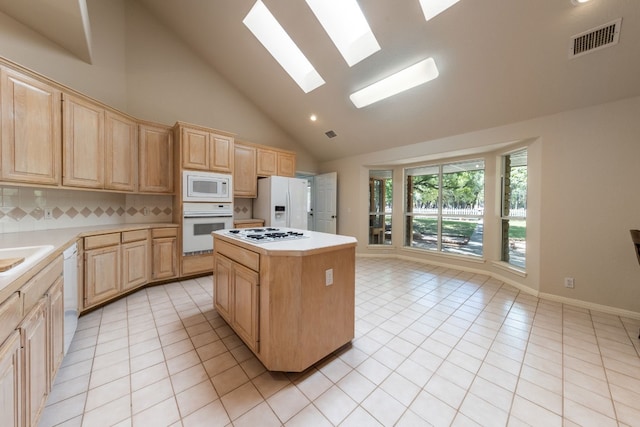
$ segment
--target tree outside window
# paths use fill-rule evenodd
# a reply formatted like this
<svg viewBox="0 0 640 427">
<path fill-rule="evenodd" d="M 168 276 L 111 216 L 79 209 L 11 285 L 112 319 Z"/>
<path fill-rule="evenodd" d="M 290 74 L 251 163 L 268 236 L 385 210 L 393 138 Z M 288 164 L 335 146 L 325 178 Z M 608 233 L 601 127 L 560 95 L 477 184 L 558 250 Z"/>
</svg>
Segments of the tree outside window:
<svg viewBox="0 0 640 427">
<path fill-rule="evenodd" d="M 519 151 L 502 156 L 502 175 L 501 180 L 502 186 L 501 221 L 501 260 L 517 267 L 526 268 L 526 231 L 527 197 L 527 149 Z"/>
<path fill-rule="evenodd" d="M 484 175 L 484 160 L 479 159 L 455 163 L 411 168 L 405 170 L 406 195 L 405 216 L 406 220 L 405 235 L 405 246 L 415 248 L 462 255 L 482 256 L 483 252 Z"/>
<path fill-rule="evenodd" d="M 369 187 L 370 202 L 369 219 L 369 244 L 378 245 L 391 245 L 391 240 L 392 222 L 391 224 L 393 199 L 393 189 L 392 170 L 370 170 Z"/>
</svg>

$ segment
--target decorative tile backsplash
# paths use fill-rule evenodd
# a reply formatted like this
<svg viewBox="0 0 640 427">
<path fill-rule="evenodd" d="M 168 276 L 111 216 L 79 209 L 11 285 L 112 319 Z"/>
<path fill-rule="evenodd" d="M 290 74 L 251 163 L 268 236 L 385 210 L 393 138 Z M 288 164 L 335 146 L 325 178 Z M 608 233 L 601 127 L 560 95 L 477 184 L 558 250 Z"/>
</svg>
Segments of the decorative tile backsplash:
<svg viewBox="0 0 640 427">
<path fill-rule="evenodd" d="M 172 197 L 164 195 L 130 195 L 114 193 L 21 187 L 0 186 L 0 232 L 4 233 L 110 224 L 153 222 L 172 222 Z"/>
<path fill-rule="evenodd" d="M 252 199 L 240 198 L 236 198 L 234 201 L 234 219 L 252 219 Z"/>
</svg>

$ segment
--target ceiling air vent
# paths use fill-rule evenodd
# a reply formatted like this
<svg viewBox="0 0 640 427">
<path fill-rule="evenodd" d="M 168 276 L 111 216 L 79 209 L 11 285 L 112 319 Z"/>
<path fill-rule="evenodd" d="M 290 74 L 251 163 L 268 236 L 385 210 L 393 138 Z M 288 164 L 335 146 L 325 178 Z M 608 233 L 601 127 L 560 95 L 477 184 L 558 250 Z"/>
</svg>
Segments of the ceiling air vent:
<svg viewBox="0 0 640 427">
<path fill-rule="evenodd" d="M 571 37 L 570 42 L 569 59 L 574 58 L 594 51 L 600 49 L 612 46 L 618 43 L 622 17 L 616 20 Z"/>
<path fill-rule="evenodd" d="M 325 135 L 329 138 L 333 138 L 337 136 L 337 134 L 332 130 L 328 130 L 330 131 L 325 132 Z"/>
</svg>

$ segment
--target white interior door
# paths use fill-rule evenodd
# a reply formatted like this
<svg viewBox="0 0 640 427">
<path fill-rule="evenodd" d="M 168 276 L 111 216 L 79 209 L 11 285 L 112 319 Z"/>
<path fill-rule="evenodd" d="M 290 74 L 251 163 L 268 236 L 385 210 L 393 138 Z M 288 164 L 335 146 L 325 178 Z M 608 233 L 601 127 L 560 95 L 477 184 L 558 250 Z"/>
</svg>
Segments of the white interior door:
<svg viewBox="0 0 640 427">
<path fill-rule="evenodd" d="M 314 176 L 313 186 L 314 202 L 314 215 L 315 231 L 336 234 L 337 228 L 337 172 L 333 172 Z"/>
</svg>

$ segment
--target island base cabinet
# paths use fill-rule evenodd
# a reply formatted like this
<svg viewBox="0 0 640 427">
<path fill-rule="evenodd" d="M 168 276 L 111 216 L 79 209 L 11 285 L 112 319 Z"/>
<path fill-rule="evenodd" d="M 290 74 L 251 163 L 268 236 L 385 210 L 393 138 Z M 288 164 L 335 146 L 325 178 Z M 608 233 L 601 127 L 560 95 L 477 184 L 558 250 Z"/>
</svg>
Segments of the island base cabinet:
<svg viewBox="0 0 640 427">
<path fill-rule="evenodd" d="M 20 427 L 22 418 L 21 413 L 22 408 L 21 361 L 21 350 L 20 335 L 18 331 L 14 331 L 4 342 L 0 347 L 0 425 L 8 427 Z"/>
<path fill-rule="evenodd" d="M 283 256 L 261 257 L 260 285 L 260 352 L 257 356 L 269 370 L 280 371 L 300 372 L 322 359 L 350 341 L 354 338 L 355 314 L 354 308 L 355 298 L 355 248 L 347 248 L 339 250 L 306 256 Z M 332 270 L 333 284 L 327 284 L 327 270 Z"/>
<path fill-rule="evenodd" d="M 252 270 L 219 254 L 215 258 L 215 271 L 214 298 L 216 310 L 225 319 L 238 335 L 254 353 L 259 352 L 259 317 L 259 274 Z"/>
</svg>

